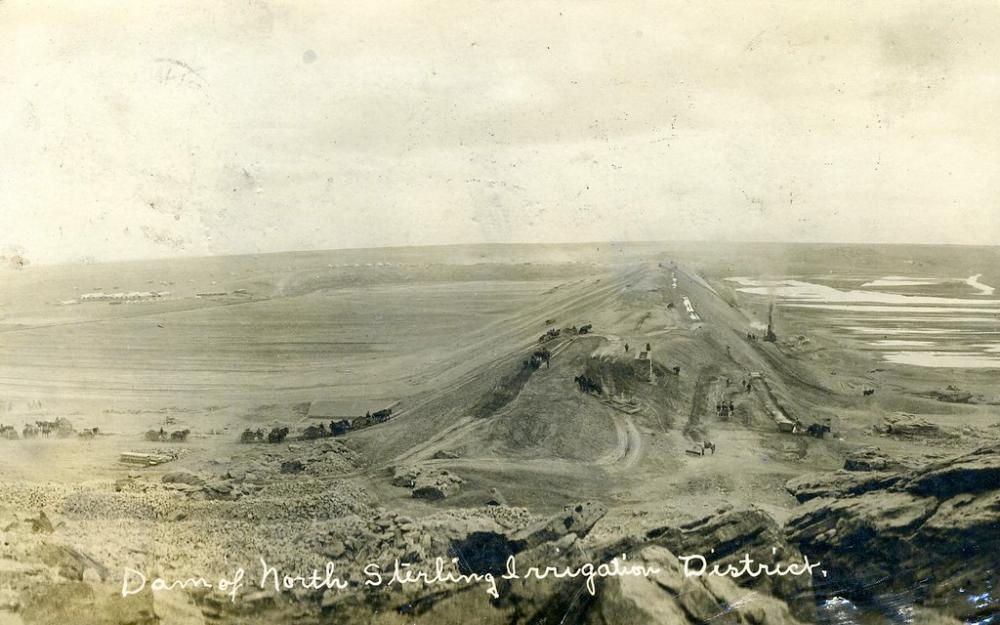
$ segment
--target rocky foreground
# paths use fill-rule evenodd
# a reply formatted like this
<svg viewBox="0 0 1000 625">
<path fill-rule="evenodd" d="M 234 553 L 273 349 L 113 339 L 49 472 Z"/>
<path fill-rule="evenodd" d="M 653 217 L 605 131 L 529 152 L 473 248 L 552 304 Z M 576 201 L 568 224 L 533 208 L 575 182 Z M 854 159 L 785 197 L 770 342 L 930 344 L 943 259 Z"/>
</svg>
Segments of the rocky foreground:
<svg viewBox="0 0 1000 625">
<path fill-rule="evenodd" d="M 889 614 L 908 610 L 913 603 L 968 623 L 988 623 L 1000 613 L 1000 594 L 996 591 L 1000 578 L 1000 446 L 991 446 L 951 459 L 908 470 L 888 471 L 864 470 L 805 476 L 788 483 L 788 488 L 805 506 L 786 526 L 786 536 L 804 552 L 822 560 L 829 576 L 820 594 L 843 597 Z M 881 462 L 852 464 L 850 458 L 847 465 L 865 468 L 890 464 Z"/>
<path fill-rule="evenodd" d="M 349 453 L 325 442 L 295 455 L 303 461 L 291 482 L 281 456 L 250 469 L 239 461 L 210 475 L 174 472 L 153 480 L 135 477 L 108 485 L 104 492 L 57 492 L 52 489 L 6 488 L 0 513 L 0 623 L 121 624 L 327 622 L 364 623 L 587 623 L 609 625 L 640 623 L 780 624 L 858 621 L 864 613 L 903 617 L 915 623 L 986 623 L 1000 611 L 995 589 L 1000 548 L 1000 447 L 990 447 L 921 467 L 904 467 L 870 449 L 849 459 L 850 470 L 797 477 L 787 487 L 803 504 L 783 526 L 760 509 L 725 509 L 696 521 L 669 522 L 625 536 L 593 531 L 608 512 L 599 503 L 580 503 L 546 519 L 503 505 L 444 511 L 418 519 L 393 513 L 362 493 L 311 474 L 313 462 L 350 463 Z M 294 589 L 278 592 L 249 585 L 234 603 L 218 588 L 152 593 L 148 589 L 122 600 L 121 566 L 144 566 L 158 575 L 176 575 L 228 559 L 248 563 L 261 554 L 283 570 L 302 572 L 329 560 L 344 572 L 370 561 L 388 578 L 396 558 L 432 569 L 435 557 L 455 558 L 454 573 L 477 576 L 473 583 L 385 585 L 366 589 L 363 576 L 353 576 L 343 589 Z M 738 565 L 746 553 L 759 564 L 821 562 L 813 576 L 686 576 L 682 557 L 702 553 L 712 565 Z M 613 566 L 617 561 L 655 573 L 596 577 L 589 588 L 586 576 L 538 579 L 526 575 L 531 567 Z M 503 580 L 510 556 L 515 559 L 519 578 Z M 492 596 L 485 576 L 493 576 L 496 597 Z"/>
</svg>

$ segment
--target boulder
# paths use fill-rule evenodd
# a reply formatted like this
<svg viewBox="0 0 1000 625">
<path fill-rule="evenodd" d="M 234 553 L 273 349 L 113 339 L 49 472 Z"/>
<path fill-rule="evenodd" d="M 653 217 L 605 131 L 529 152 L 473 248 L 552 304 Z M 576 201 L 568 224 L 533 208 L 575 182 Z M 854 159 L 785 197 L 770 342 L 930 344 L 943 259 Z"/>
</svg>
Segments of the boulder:
<svg viewBox="0 0 1000 625">
<path fill-rule="evenodd" d="M 433 500 L 439 500 L 452 496 L 457 493 L 464 482 L 462 478 L 447 471 L 441 471 L 434 473 L 420 473 L 413 483 L 412 497 Z"/>
<path fill-rule="evenodd" d="M 212 483 L 207 483 L 204 489 L 205 494 L 211 499 L 227 499 L 232 497 L 236 494 L 232 485 L 224 482 L 210 482 Z"/>
<path fill-rule="evenodd" d="M 343 557 L 346 553 L 347 549 L 343 541 L 339 540 L 332 540 L 324 547 L 324 554 L 333 559 L 338 559 Z"/>
<path fill-rule="evenodd" d="M 486 505 L 491 506 L 508 506 L 507 501 L 503 494 L 495 487 L 490 489 L 490 493 L 488 499 L 487 497 Z"/>
<path fill-rule="evenodd" d="M 851 471 L 884 471 L 892 467 L 892 463 L 888 457 L 877 447 L 866 447 L 850 452 L 845 459 L 844 470 Z"/>
<path fill-rule="evenodd" d="M 934 438 L 956 438 L 957 434 L 945 430 L 937 425 L 909 413 L 899 413 L 895 415 L 886 416 L 882 424 L 875 427 L 876 432 L 888 435 L 909 438 L 929 437 Z"/>
<path fill-rule="evenodd" d="M 205 480 L 191 471 L 175 471 L 164 474 L 161 480 L 162 483 L 167 484 L 186 484 L 192 486 L 202 486 L 205 484 Z"/>
<path fill-rule="evenodd" d="M 564 507 L 562 512 L 553 516 L 546 520 L 515 533 L 513 538 L 520 543 L 522 548 L 527 549 L 548 541 L 557 540 L 568 534 L 573 534 L 579 537 L 586 535 L 598 520 L 604 517 L 607 512 L 607 508 L 598 502 L 585 502 Z"/>
<path fill-rule="evenodd" d="M 399 466 L 394 468 L 392 480 L 392 484 L 399 487 L 412 488 L 415 484 L 418 477 L 422 474 L 422 470 L 413 466 Z"/>
</svg>

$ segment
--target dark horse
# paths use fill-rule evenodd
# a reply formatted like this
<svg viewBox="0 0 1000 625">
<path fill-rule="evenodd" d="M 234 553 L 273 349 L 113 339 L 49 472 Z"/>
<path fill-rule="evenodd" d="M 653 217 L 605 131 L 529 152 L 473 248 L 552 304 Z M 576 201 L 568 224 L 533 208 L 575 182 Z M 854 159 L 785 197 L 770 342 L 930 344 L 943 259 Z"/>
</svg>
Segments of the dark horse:
<svg viewBox="0 0 1000 625">
<path fill-rule="evenodd" d="M 580 391 L 585 393 L 592 392 L 598 395 L 603 394 L 603 389 L 599 382 L 595 381 L 584 375 L 579 375 L 574 378 L 574 380 L 578 385 Z"/>
<path fill-rule="evenodd" d="M 287 436 L 289 432 L 289 427 L 280 427 L 282 428 L 274 427 L 268 434 L 267 439 L 269 443 L 280 443 L 284 441 Z"/>
<path fill-rule="evenodd" d="M 818 438 L 823 438 L 825 434 L 830 432 L 831 430 L 830 426 L 824 424 L 814 423 L 809 425 L 807 429 L 807 433 L 811 436 Z"/>
</svg>

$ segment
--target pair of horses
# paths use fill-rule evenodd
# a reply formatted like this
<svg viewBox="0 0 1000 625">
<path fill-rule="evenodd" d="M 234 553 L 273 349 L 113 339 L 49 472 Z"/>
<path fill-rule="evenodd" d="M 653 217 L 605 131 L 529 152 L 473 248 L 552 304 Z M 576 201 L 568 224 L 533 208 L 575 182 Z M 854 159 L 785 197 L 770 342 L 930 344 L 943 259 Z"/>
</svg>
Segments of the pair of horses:
<svg viewBox="0 0 1000 625">
<path fill-rule="evenodd" d="M 543 348 L 534 352 L 529 360 L 524 361 L 525 368 L 538 369 L 543 362 L 548 368 L 551 356 L 551 352 L 546 348 Z"/>
<path fill-rule="evenodd" d="M 269 443 L 279 443 L 283 442 L 289 433 L 289 427 L 274 427 L 268 434 L 267 439 Z"/>
<path fill-rule="evenodd" d="M 169 433 L 161 427 L 159 430 L 148 430 L 143 437 L 148 441 L 155 442 L 185 442 L 190 434 L 190 429 L 178 430 Z"/>
<path fill-rule="evenodd" d="M 253 430 L 248 428 L 244 430 L 240 437 L 240 442 L 245 443 L 263 442 L 265 439 L 265 431 L 262 429 Z M 274 427 L 266 435 L 266 440 L 270 443 L 280 443 L 285 440 L 290 431 L 288 427 Z"/>
<path fill-rule="evenodd" d="M 263 429 L 252 430 L 248 428 L 241 433 L 240 442 L 244 443 L 263 442 L 265 437 L 265 433 Z"/>
<path fill-rule="evenodd" d="M 592 392 L 598 395 L 603 395 L 603 388 L 599 382 L 591 379 L 585 375 L 580 374 L 573 379 L 577 384 L 581 392 L 587 393 Z"/>
</svg>

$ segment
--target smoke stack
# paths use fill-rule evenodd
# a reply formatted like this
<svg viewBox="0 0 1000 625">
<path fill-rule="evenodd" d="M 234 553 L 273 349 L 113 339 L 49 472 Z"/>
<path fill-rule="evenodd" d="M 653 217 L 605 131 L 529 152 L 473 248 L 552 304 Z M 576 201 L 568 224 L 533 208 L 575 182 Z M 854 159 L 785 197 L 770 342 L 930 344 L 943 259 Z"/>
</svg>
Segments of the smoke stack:
<svg viewBox="0 0 1000 625">
<path fill-rule="evenodd" d="M 773 320 L 773 313 L 774 305 L 773 300 L 769 306 L 768 321 L 766 335 L 765 340 L 769 342 L 776 342 L 777 337 L 774 331 Z"/>
</svg>

